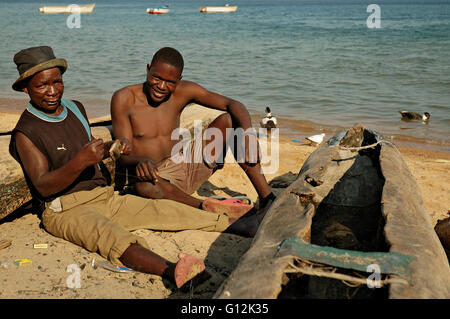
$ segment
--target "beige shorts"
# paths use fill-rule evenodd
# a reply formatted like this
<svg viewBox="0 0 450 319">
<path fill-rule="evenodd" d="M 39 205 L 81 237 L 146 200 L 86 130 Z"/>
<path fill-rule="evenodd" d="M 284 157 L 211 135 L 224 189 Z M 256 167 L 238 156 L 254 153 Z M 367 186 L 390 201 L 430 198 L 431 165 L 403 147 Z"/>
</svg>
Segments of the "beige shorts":
<svg viewBox="0 0 450 319">
<path fill-rule="evenodd" d="M 169 182 L 188 194 L 194 193 L 214 172 L 214 168 L 210 168 L 202 161 L 201 163 L 189 162 L 178 162 L 172 157 L 165 160 L 157 167 L 159 176 L 164 179 L 169 181 Z"/>
<path fill-rule="evenodd" d="M 119 259 L 125 250 L 134 242 L 148 248 L 146 241 L 142 238 L 129 232 L 138 229 L 177 231 L 190 229 L 222 232 L 229 226 L 229 220 L 226 215 L 207 212 L 174 201 L 162 199 L 154 200 L 131 195 L 119 195 L 115 193 L 112 187 L 98 187 L 90 191 L 81 191 L 59 197 L 50 203 L 46 203 L 46 208 L 42 215 L 42 224 L 49 233 L 83 247 L 89 251 L 96 252 L 116 265 L 122 265 Z"/>
<path fill-rule="evenodd" d="M 160 177 L 166 180 L 188 194 L 194 193 L 204 182 L 208 180 L 217 169 L 221 169 L 223 165 L 206 164 L 203 158 L 203 150 L 204 144 L 200 143 L 196 144 L 193 140 L 190 143 L 190 148 L 185 153 L 181 152 L 158 163 L 156 167 Z M 130 174 L 128 177 L 128 185 L 133 186 L 138 182 L 142 182 Z M 135 190 L 131 190 L 132 194 Z M 185 155 L 187 152 L 188 156 Z"/>
</svg>

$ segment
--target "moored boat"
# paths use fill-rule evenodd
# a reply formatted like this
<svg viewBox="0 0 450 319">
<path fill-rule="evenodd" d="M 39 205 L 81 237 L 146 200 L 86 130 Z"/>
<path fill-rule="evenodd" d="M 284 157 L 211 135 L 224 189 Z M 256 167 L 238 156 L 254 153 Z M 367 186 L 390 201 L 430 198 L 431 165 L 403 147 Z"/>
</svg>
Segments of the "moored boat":
<svg viewBox="0 0 450 319">
<path fill-rule="evenodd" d="M 156 8 L 147 8 L 146 12 L 149 14 L 165 14 L 169 13 L 170 9 L 168 5 Z"/>
<path fill-rule="evenodd" d="M 64 13 L 68 14 L 77 13 L 82 13 L 84 14 L 93 12 L 95 6 L 95 2 L 91 4 L 72 5 L 66 6 L 42 6 L 38 9 L 40 13 L 47 14 L 55 14 Z"/>
<path fill-rule="evenodd" d="M 219 288 L 214 297 L 226 299 L 306 298 L 331 299 L 359 298 L 363 299 L 382 298 L 403 299 L 426 298 L 450 298 L 450 267 L 442 245 L 432 226 L 417 183 L 396 147 L 377 133 L 362 126 L 357 126 L 335 135 L 313 152 L 305 162 L 295 180 L 278 197 L 265 216 L 250 247 L 234 270 Z"/>
<path fill-rule="evenodd" d="M 222 6 L 206 6 L 200 7 L 200 12 L 205 13 L 221 13 L 234 12 L 237 10 L 237 6 L 231 6 L 227 4 L 228 5 Z"/>
</svg>

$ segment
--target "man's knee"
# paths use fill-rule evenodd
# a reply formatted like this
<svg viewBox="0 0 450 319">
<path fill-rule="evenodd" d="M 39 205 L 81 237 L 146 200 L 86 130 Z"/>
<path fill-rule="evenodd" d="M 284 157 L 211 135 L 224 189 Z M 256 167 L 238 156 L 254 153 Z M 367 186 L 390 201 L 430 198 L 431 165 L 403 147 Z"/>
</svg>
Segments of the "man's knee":
<svg viewBox="0 0 450 319">
<path fill-rule="evenodd" d="M 233 126 L 233 121 L 231 115 L 228 113 L 224 113 L 220 115 L 219 115 L 212 123 L 214 127 L 225 129 L 228 128 L 232 128 Z"/>
<path fill-rule="evenodd" d="M 136 183 L 136 191 L 138 195 L 144 197 L 154 199 L 172 199 L 176 198 L 177 191 L 176 187 L 168 181 L 164 179 L 160 178 L 158 182 L 154 184 L 148 182 L 144 182 Z"/>
<path fill-rule="evenodd" d="M 165 198 L 165 194 L 164 190 L 159 183 L 151 184 L 153 183 L 147 182 L 138 182 L 140 183 L 136 183 L 136 191 L 138 195 L 146 198 L 157 199 L 161 199 Z"/>
</svg>

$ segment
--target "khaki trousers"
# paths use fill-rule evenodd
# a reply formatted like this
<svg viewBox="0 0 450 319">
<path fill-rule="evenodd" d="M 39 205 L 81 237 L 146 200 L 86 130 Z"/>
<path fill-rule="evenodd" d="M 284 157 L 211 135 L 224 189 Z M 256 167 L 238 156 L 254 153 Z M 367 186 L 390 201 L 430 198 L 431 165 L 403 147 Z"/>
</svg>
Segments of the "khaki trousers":
<svg viewBox="0 0 450 319">
<path fill-rule="evenodd" d="M 54 236 L 62 238 L 80 246 L 92 252 L 98 252 L 102 257 L 106 258 L 116 265 L 122 265 L 119 259 L 124 252 L 131 244 L 136 243 L 148 248 L 146 241 L 142 238 L 131 233 L 132 230 L 145 229 L 173 231 L 188 230 L 187 229 L 222 232 L 229 226 L 229 220 L 226 215 L 207 212 L 174 201 L 163 199 L 152 200 L 132 195 L 116 195 L 112 187 L 98 187 L 90 191 L 81 191 L 59 197 L 50 203 L 46 203 L 46 208 L 42 215 L 42 223 L 46 230 Z"/>
</svg>

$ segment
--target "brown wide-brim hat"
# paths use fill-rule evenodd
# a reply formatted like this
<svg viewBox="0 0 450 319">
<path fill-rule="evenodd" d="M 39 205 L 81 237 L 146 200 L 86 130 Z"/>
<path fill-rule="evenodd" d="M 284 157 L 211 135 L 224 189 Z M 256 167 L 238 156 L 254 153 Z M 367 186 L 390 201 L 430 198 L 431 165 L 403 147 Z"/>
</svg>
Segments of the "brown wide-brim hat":
<svg viewBox="0 0 450 319">
<path fill-rule="evenodd" d="M 56 58 L 51 47 L 45 46 L 41 46 L 37 47 L 33 47 L 22 50 L 15 54 L 14 59 L 15 64 L 17 65 L 17 69 L 20 75 L 18 79 L 14 83 L 12 86 L 13 90 L 18 91 L 22 91 L 23 87 L 23 81 L 31 77 L 37 73 L 50 68 L 59 67 L 61 71 L 61 74 L 65 72 L 67 68 L 67 61 L 62 58 Z"/>
</svg>

